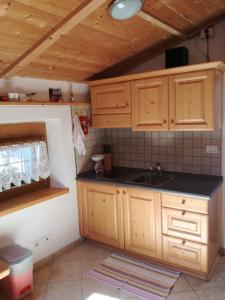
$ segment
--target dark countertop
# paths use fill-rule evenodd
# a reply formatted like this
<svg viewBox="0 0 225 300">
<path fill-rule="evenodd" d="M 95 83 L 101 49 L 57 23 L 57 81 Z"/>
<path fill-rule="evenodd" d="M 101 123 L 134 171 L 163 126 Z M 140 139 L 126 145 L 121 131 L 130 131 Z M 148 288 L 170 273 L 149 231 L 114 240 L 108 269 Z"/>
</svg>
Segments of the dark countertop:
<svg viewBox="0 0 225 300">
<path fill-rule="evenodd" d="M 113 167 L 112 172 L 106 173 L 97 174 L 93 171 L 82 173 L 77 175 L 77 180 L 90 180 L 102 182 L 115 183 L 122 184 L 130 186 L 136 186 L 148 188 L 163 192 L 167 192 L 179 194 L 185 194 L 191 196 L 200 197 L 206 199 L 210 199 L 215 193 L 222 183 L 223 181 L 223 176 L 200 175 L 184 173 L 162 171 L 165 176 L 171 177 L 171 179 L 165 183 L 160 185 L 152 185 L 131 181 L 140 175 L 145 174 L 149 174 L 152 172 L 144 169 L 127 168 L 123 167 Z"/>
</svg>

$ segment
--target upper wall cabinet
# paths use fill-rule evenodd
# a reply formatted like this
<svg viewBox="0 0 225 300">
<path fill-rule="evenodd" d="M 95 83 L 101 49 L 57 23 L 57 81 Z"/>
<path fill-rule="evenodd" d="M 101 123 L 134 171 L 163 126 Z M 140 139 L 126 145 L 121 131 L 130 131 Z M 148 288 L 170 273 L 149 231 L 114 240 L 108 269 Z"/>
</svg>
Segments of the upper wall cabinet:
<svg viewBox="0 0 225 300">
<path fill-rule="evenodd" d="M 169 76 L 169 126 L 170 130 L 182 130 L 205 129 L 207 130 L 219 128 L 222 124 L 222 74 L 214 70 L 207 71 L 201 71 Z"/>
<path fill-rule="evenodd" d="M 163 77 L 158 77 L 146 79 L 135 80 L 131 82 L 132 100 L 132 126 L 133 130 L 138 131 L 148 131 L 150 127 L 152 131 L 168 130 L 168 76 L 161 76 Z"/>
<path fill-rule="evenodd" d="M 93 126 L 101 128 L 120 128 L 131 127 L 135 131 L 200 130 L 214 130 L 222 127 L 223 74 L 225 68 L 225 64 L 221 62 L 215 62 L 197 65 L 174 68 L 157 71 L 135 74 L 92 82 L 91 85 Z"/>
<path fill-rule="evenodd" d="M 120 83 L 109 84 L 98 86 L 91 88 L 91 99 L 93 126 L 96 127 L 106 128 L 119 127 L 131 127 L 131 97 L 130 82 L 124 82 Z"/>
</svg>

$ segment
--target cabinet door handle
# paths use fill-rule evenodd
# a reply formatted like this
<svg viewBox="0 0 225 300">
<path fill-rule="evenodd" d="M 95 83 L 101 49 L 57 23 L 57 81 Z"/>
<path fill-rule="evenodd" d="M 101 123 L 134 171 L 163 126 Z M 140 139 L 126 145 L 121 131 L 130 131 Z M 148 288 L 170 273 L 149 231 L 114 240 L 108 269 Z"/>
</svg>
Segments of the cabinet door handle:
<svg viewBox="0 0 225 300">
<path fill-rule="evenodd" d="M 185 204 L 186 200 L 184 198 L 182 201 L 182 204 Z"/>
<path fill-rule="evenodd" d="M 174 119 L 171 119 L 171 124 L 174 124 Z"/>
<path fill-rule="evenodd" d="M 186 211 L 182 211 L 182 215 L 185 215 Z"/>
<path fill-rule="evenodd" d="M 163 121 L 163 125 L 166 125 L 167 122 L 165 118 Z"/>
<path fill-rule="evenodd" d="M 124 196 L 126 193 L 126 191 L 124 189 L 123 192 Z"/>
<path fill-rule="evenodd" d="M 186 241 L 184 239 L 182 242 L 182 245 L 185 245 Z"/>
<path fill-rule="evenodd" d="M 118 190 L 115 192 L 118 194 L 120 194 L 120 191 Z"/>
</svg>

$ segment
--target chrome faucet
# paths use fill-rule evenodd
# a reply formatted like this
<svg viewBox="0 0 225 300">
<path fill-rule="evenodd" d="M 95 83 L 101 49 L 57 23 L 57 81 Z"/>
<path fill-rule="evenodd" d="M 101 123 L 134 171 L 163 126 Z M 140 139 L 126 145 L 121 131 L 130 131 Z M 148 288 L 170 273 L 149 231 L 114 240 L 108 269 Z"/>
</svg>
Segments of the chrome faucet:
<svg viewBox="0 0 225 300">
<path fill-rule="evenodd" d="M 161 166 L 159 162 L 157 162 L 155 167 L 153 166 L 150 167 L 150 171 L 157 172 L 157 175 L 160 176 L 162 175 L 162 171 Z"/>
</svg>

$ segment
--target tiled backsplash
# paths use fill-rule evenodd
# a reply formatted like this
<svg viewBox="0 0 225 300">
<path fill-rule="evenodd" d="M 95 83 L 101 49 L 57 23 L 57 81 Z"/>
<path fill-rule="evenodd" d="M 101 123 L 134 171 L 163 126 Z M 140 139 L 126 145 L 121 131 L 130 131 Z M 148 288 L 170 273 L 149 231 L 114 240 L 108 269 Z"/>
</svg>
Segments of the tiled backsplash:
<svg viewBox="0 0 225 300">
<path fill-rule="evenodd" d="M 106 143 L 112 145 L 113 155 L 113 165 L 119 166 L 145 168 L 146 170 L 157 162 L 161 163 L 163 169 L 173 171 L 203 174 L 221 175 L 221 131 L 202 131 L 190 132 L 133 132 L 129 129 L 106 129 Z M 218 154 L 210 154 L 206 153 L 206 145 L 214 145 L 218 147 Z"/>
</svg>

